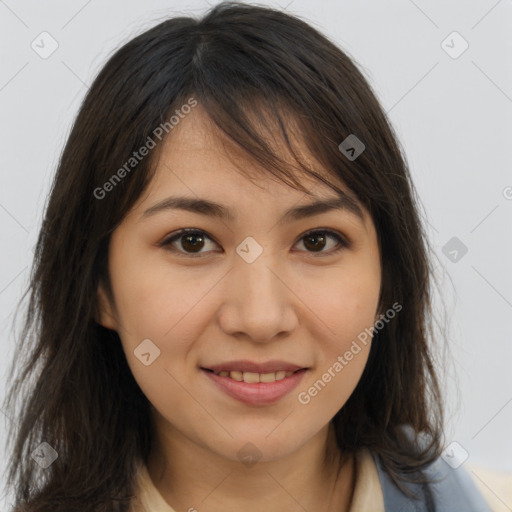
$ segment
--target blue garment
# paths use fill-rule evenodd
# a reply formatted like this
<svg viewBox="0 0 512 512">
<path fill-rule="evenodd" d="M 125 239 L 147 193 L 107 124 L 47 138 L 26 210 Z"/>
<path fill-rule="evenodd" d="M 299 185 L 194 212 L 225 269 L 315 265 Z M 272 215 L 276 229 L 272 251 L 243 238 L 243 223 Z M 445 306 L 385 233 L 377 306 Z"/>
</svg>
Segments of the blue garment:
<svg viewBox="0 0 512 512">
<path fill-rule="evenodd" d="M 419 496 L 419 500 L 413 500 L 407 497 L 396 485 L 383 467 L 379 457 L 371 452 L 376 465 L 383 493 L 385 508 L 385 512 L 491 512 L 490 508 L 482 496 L 466 470 L 461 466 L 454 470 L 440 457 L 422 473 L 437 481 L 429 484 L 415 484 L 404 482 L 403 485 Z M 372 512 L 370 511 L 357 511 L 361 512 Z"/>
</svg>

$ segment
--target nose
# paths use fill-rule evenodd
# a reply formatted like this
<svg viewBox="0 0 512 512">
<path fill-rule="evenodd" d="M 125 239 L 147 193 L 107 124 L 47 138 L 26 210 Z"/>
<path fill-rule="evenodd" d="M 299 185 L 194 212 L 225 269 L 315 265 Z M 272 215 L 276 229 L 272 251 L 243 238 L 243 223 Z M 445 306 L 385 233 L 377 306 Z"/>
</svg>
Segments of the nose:
<svg viewBox="0 0 512 512">
<path fill-rule="evenodd" d="M 235 258 L 234 266 L 226 280 L 222 294 L 223 301 L 218 313 L 218 321 L 221 329 L 227 334 L 241 338 L 246 338 L 254 342 L 261 343 L 269 342 L 280 336 L 285 336 L 293 331 L 298 324 L 297 307 L 299 300 L 293 291 L 293 283 L 288 283 L 283 269 L 263 251 L 262 255 L 250 264 L 240 258 Z"/>
</svg>

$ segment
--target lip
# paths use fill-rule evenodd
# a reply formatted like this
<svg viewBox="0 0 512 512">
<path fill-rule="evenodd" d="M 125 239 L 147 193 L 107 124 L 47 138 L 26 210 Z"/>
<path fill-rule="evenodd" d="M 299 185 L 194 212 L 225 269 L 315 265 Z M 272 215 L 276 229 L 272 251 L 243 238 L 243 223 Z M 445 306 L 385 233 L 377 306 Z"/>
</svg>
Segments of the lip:
<svg viewBox="0 0 512 512">
<path fill-rule="evenodd" d="M 247 360 L 237 360 L 235 361 L 227 362 L 211 366 L 205 366 L 201 369 L 208 369 L 216 372 L 225 371 L 235 371 L 259 373 L 270 373 L 280 371 L 294 371 L 302 369 L 306 367 L 279 360 L 272 360 L 262 363 L 258 363 Z"/>
<path fill-rule="evenodd" d="M 229 396 L 245 404 L 254 406 L 271 404 L 276 402 L 288 394 L 297 387 L 308 369 L 306 368 L 295 367 L 295 371 L 291 376 L 269 383 L 249 383 L 237 381 L 228 377 L 223 377 L 201 367 L 201 370 L 219 389 Z M 255 373 L 265 373 L 265 371 L 259 371 Z M 229 371 L 220 369 L 214 371 Z M 233 369 L 230 371 L 243 371 Z M 266 370 L 267 374 L 272 371 Z M 285 370 L 281 365 L 280 369 Z M 245 365 L 246 371 L 249 371 Z M 292 368 L 288 371 L 294 371 Z"/>
</svg>

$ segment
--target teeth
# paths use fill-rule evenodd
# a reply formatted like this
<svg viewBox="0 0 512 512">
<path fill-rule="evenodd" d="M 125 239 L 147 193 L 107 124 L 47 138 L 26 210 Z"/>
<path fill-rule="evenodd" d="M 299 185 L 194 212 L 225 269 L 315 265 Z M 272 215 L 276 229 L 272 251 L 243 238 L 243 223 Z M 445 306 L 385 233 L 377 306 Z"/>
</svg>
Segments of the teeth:
<svg viewBox="0 0 512 512">
<path fill-rule="evenodd" d="M 266 383 L 273 382 L 276 380 L 276 373 L 265 373 L 259 375 L 259 381 L 262 382 Z"/>
<path fill-rule="evenodd" d="M 256 383 L 260 382 L 260 374 L 256 373 L 248 372 L 243 372 L 243 378 L 244 382 L 249 383 Z"/>
<path fill-rule="evenodd" d="M 295 372 L 291 371 L 280 371 L 268 373 L 257 373 L 251 372 L 231 371 L 232 372 L 225 371 L 218 372 L 214 372 L 218 375 L 224 377 L 228 377 L 235 380 L 240 382 L 243 381 L 247 383 L 256 383 L 260 382 L 265 383 L 269 383 L 273 382 L 277 380 L 281 380 L 292 375 Z"/>
<path fill-rule="evenodd" d="M 238 381 L 243 381 L 243 373 L 238 371 L 234 371 L 230 372 L 227 372 L 230 378 L 231 378 Z"/>
</svg>

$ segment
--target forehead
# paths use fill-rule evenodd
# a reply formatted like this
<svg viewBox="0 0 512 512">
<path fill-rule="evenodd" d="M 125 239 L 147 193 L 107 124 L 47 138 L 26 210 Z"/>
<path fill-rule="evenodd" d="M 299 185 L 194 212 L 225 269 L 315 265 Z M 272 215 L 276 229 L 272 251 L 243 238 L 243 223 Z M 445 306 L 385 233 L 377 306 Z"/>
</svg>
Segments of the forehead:
<svg viewBox="0 0 512 512">
<path fill-rule="evenodd" d="M 284 183 L 256 162 L 245 149 L 240 147 L 216 126 L 200 103 L 192 111 L 181 119 L 164 141 L 160 150 L 155 172 L 142 205 L 145 213 L 149 205 L 155 207 L 171 194 L 175 196 L 186 196 L 190 199 L 210 199 L 214 202 L 227 204 L 232 203 L 242 203 L 245 198 L 263 192 L 270 195 L 277 205 L 289 206 L 293 204 L 304 205 L 310 204 L 315 200 L 331 200 L 340 198 L 340 194 L 324 183 L 298 168 L 295 159 L 282 139 L 282 135 L 275 124 L 267 123 L 259 134 L 287 164 L 294 167 L 293 176 L 305 187 L 306 192 Z M 352 201 L 352 213 L 356 213 L 356 205 L 361 211 L 361 219 L 365 225 L 368 220 L 368 213 L 349 188 L 320 165 L 299 140 L 295 138 L 293 146 L 305 163 L 316 172 L 324 176 L 330 181 L 335 180 L 338 187 L 345 192 L 345 206 L 349 212 Z M 292 117 L 286 131 L 293 137 L 296 132 Z M 215 208 L 202 204 L 196 203 L 195 207 L 213 212 Z M 224 213 L 225 218 L 234 216 Z"/>
<path fill-rule="evenodd" d="M 274 180 L 273 175 L 256 161 L 248 151 L 237 144 L 214 123 L 202 105 L 198 103 L 172 130 L 164 140 L 160 152 L 156 172 L 163 173 L 177 163 L 191 167 L 190 172 L 204 177 L 214 174 L 219 180 L 229 171 L 239 171 L 247 178 L 262 185 Z M 257 129 L 258 135 L 284 162 L 289 169 L 298 167 L 295 159 L 283 140 L 283 136 L 273 116 L 265 115 L 264 111 L 258 113 L 258 120 L 255 113 L 246 113 L 252 128 Z M 326 171 L 305 148 L 305 146 L 295 135 L 298 129 L 292 116 L 287 116 L 286 120 L 288 136 L 293 140 L 294 148 L 303 160 L 317 172 L 332 180 L 333 176 Z M 299 169 L 294 169 L 293 175 L 308 191 L 313 187 L 318 190 L 322 189 L 326 194 L 333 189 Z"/>
</svg>

